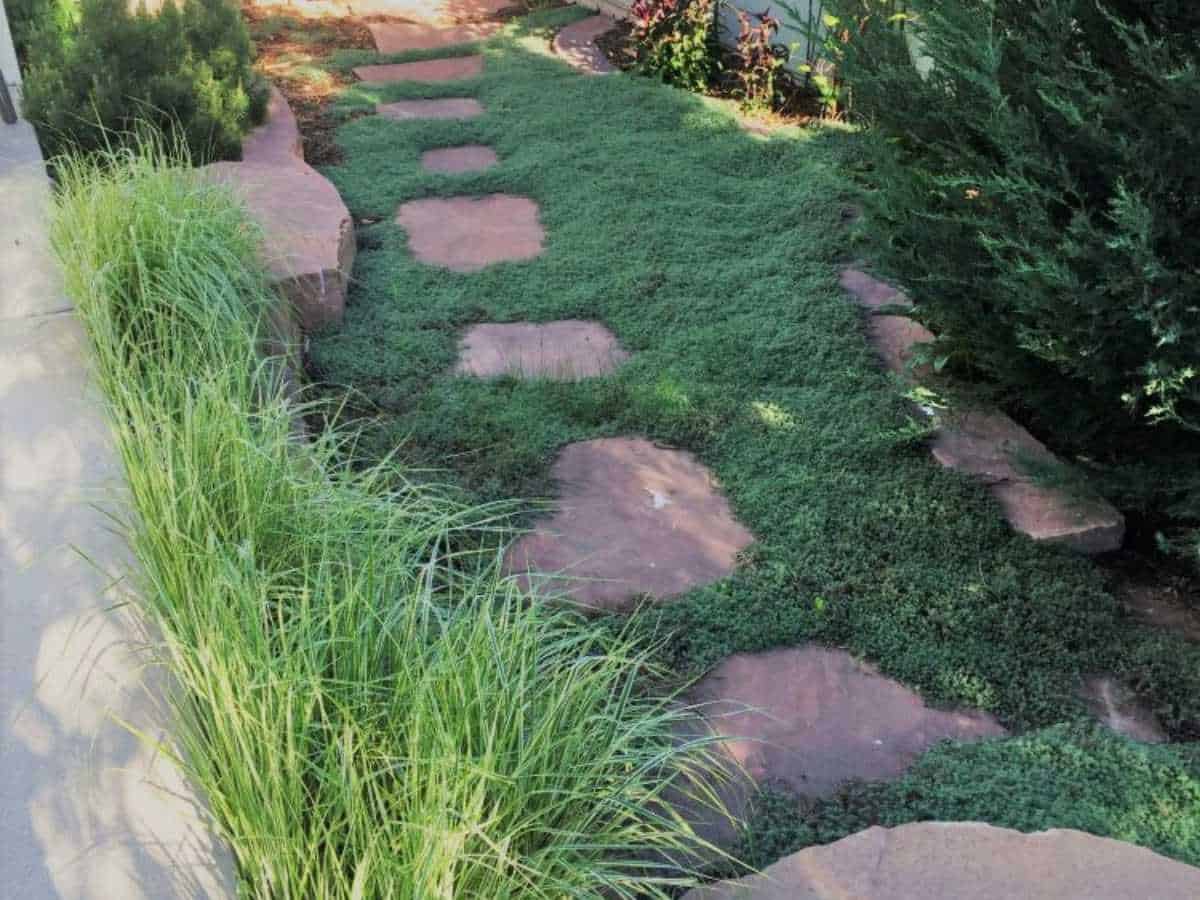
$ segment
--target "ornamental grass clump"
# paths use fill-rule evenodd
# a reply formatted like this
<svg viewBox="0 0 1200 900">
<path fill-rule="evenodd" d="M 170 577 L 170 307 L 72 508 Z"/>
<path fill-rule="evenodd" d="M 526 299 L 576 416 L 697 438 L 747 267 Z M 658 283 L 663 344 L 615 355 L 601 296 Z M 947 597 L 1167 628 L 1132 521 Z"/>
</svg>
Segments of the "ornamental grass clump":
<svg viewBox="0 0 1200 900">
<path fill-rule="evenodd" d="M 258 236 L 230 195 L 190 170 L 182 154 L 147 141 L 101 159 L 60 159 L 60 189 L 53 226 L 54 247 L 92 343 L 128 484 L 128 507 L 119 518 L 140 566 L 131 574 L 163 663 L 175 681 L 172 753 L 207 795 L 216 825 L 237 860 L 242 895 L 261 898 L 457 898 L 659 897 L 688 878 L 660 861 L 697 845 L 665 796 L 669 788 L 712 803 L 713 758 L 705 741 L 679 739 L 687 712 L 641 691 L 650 652 L 629 637 L 530 602 L 500 571 L 492 531 L 500 509 L 464 507 L 436 487 L 415 484 L 389 463 L 359 471 L 339 463 L 342 438 L 327 430 L 307 441 L 296 437 L 295 417 L 305 409 L 287 400 L 278 362 L 259 359 L 272 297 L 256 258 Z"/>
</svg>

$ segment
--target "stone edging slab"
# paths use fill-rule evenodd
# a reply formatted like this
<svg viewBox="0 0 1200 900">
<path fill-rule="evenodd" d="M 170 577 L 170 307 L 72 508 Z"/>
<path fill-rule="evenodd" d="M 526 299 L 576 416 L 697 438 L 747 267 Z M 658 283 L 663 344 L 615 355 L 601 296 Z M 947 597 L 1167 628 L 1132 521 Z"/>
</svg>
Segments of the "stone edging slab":
<svg viewBox="0 0 1200 900">
<path fill-rule="evenodd" d="M 934 413 L 938 427 L 930 450 L 941 465 L 982 479 L 1001 506 L 1010 525 L 1037 541 L 1058 544 L 1089 556 L 1117 550 L 1123 542 L 1125 523 L 1121 513 L 1101 498 L 1076 498 L 1060 488 L 1038 483 L 1028 471 L 1029 463 L 1043 462 L 1049 469 L 1062 465 L 1054 455 L 1025 429 L 997 409 L 979 408 Z M 910 383 L 917 383 L 922 372 L 911 368 L 914 346 L 934 340 L 934 335 L 920 324 L 902 315 L 874 313 L 885 307 L 911 305 L 903 293 L 856 268 L 846 268 L 841 275 L 841 285 L 871 314 L 867 326 L 868 336 L 887 369 Z"/>
<path fill-rule="evenodd" d="M 611 74 L 617 71 L 597 45 L 596 39 L 616 26 L 616 21 L 610 15 L 600 14 L 564 27 L 555 35 L 552 46 L 554 53 L 570 65 L 584 74 L 591 75 Z"/>
</svg>

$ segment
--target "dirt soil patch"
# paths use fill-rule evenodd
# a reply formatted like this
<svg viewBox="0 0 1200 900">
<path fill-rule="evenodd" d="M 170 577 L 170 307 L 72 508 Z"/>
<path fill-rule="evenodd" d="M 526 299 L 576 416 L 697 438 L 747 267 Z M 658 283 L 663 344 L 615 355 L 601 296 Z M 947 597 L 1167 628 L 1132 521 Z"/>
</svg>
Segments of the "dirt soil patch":
<svg viewBox="0 0 1200 900">
<path fill-rule="evenodd" d="M 338 123 L 330 111 L 330 105 L 340 89 L 354 80 L 350 75 L 338 72 L 324 64 L 335 51 L 341 49 L 374 49 L 374 42 L 364 18 L 327 16 L 319 18 L 307 18 L 280 7 L 258 7 L 244 4 L 242 10 L 257 48 L 256 70 L 277 85 L 287 99 L 296 118 L 302 137 L 305 161 L 314 166 L 334 165 L 342 162 L 342 154 L 334 139 Z"/>
</svg>

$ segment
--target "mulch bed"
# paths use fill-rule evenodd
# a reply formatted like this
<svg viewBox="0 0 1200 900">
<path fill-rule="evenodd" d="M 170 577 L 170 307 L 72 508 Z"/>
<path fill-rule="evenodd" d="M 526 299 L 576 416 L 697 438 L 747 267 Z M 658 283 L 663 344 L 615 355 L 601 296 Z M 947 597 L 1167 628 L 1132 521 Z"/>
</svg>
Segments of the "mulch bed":
<svg viewBox="0 0 1200 900">
<path fill-rule="evenodd" d="M 353 82 L 353 77 L 326 68 L 324 64 L 336 49 L 374 49 L 374 41 L 364 19 L 357 17 L 306 17 L 278 8 L 267 8 L 244 5 L 241 10 L 250 27 L 257 49 L 256 70 L 278 86 L 287 99 L 299 125 L 306 162 L 315 166 L 339 164 L 342 160 L 342 153 L 334 138 L 339 122 L 331 115 L 329 107 L 334 97 L 343 86 Z M 320 70 L 320 78 L 311 77 L 315 70 Z M 303 77 L 306 69 L 310 77 Z"/>
</svg>

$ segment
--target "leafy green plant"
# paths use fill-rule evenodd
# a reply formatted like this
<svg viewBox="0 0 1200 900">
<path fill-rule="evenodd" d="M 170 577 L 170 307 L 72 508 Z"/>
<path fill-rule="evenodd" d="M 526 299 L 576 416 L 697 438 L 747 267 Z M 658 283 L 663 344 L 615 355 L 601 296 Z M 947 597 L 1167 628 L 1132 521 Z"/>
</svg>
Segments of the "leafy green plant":
<svg viewBox="0 0 1200 900">
<path fill-rule="evenodd" d="M 1200 421 L 1200 273 L 1192 262 L 1200 255 L 1200 181 L 1193 163 L 1200 141 L 1193 123 L 1200 101 L 1200 9 L 1193 3 L 987 0 L 913 0 L 902 28 L 891 27 L 874 0 L 840 2 L 839 72 L 853 91 L 855 114 L 878 135 L 871 152 L 874 226 L 886 235 L 886 264 L 912 288 L 918 314 L 938 332 L 942 352 L 996 385 L 1004 398 L 1057 446 L 1117 467 L 1155 456 L 1168 475 L 1171 457 L 1195 452 Z"/>
<path fill-rule="evenodd" d="M 251 70 L 253 48 L 238 8 L 227 0 L 185 0 L 178 6 L 169 0 L 158 13 L 131 12 L 126 0 L 82 0 L 76 16 L 48 21 L 44 15 L 29 32 L 23 112 L 37 127 L 44 148 L 50 156 L 67 149 L 94 152 L 128 140 L 135 122 L 144 121 L 183 133 L 196 160 L 239 157 L 241 136 L 265 114 L 266 87 Z"/>
<path fill-rule="evenodd" d="M 630 20 L 633 26 L 633 37 L 638 53 L 639 66 L 643 71 L 690 90 L 700 91 L 707 85 L 715 65 L 716 17 L 719 0 L 635 0 L 630 9 Z"/>
<path fill-rule="evenodd" d="M 651 647 L 532 602 L 498 572 L 494 507 L 467 508 L 436 487 L 416 485 L 390 463 L 355 471 L 337 461 L 345 438 L 327 431 L 298 442 L 292 420 L 308 410 L 287 400 L 276 361 L 259 359 L 262 331 L 275 303 L 255 255 L 257 235 L 233 197 L 190 170 L 183 153 L 145 144 L 133 150 L 62 160 L 52 242 L 93 345 L 130 491 L 124 528 L 140 566 L 130 576 L 155 634 L 160 659 L 177 682 L 173 754 L 207 794 L 216 822 L 238 861 L 242 896 L 276 899 L 662 897 L 688 877 L 656 862 L 697 844 L 664 795 L 673 788 L 710 803 L 711 758 L 703 741 L 681 743 L 675 735 L 689 714 L 640 690 Z"/>
</svg>

